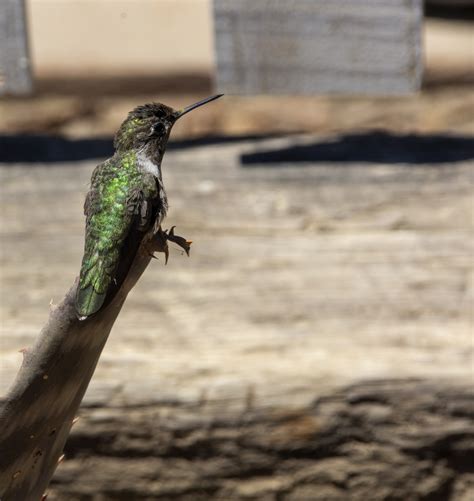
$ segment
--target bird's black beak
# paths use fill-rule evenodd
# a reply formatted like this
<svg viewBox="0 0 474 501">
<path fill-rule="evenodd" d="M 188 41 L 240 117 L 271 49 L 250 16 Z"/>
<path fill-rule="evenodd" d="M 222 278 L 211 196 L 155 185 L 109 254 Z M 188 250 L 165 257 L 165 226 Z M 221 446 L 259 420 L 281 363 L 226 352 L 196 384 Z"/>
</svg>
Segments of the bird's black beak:
<svg viewBox="0 0 474 501">
<path fill-rule="evenodd" d="M 176 119 L 180 118 L 181 117 L 191 111 L 201 106 L 217 99 L 223 96 L 223 94 L 217 94 L 219 95 L 214 95 L 197 102 L 182 109 L 183 110 L 178 110 L 176 113 Z"/>
</svg>

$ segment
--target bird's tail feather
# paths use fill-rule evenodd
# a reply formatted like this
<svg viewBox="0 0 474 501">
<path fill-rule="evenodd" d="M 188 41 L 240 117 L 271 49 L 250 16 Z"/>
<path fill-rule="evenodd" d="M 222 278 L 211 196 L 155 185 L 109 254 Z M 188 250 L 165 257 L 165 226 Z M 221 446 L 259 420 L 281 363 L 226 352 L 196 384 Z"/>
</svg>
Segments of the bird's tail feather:
<svg viewBox="0 0 474 501">
<path fill-rule="evenodd" d="M 77 313 L 80 319 L 84 319 L 93 314 L 97 312 L 102 306 L 104 302 L 106 297 L 106 293 L 97 293 L 94 289 L 92 285 L 91 285 L 83 289 L 79 289 L 76 296 L 76 304 L 75 304 Z"/>
</svg>

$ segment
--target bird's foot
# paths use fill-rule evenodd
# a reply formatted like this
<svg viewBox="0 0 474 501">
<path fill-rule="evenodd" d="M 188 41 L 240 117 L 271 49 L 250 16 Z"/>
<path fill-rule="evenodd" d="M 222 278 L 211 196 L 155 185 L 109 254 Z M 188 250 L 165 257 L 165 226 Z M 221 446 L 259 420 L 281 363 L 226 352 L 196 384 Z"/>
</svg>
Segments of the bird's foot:
<svg viewBox="0 0 474 501">
<path fill-rule="evenodd" d="M 185 251 L 189 257 L 190 247 L 192 242 L 183 237 L 174 234 L 175 225 L 169 230 L 164 230 L 160 227 L 153 236 L 152 243 L 152 252 L 150 252 L 150 255 L 155 258 L 154 252 L 161 252 L 165 254 L 165 265 L 168 261 L 169 255 L 169 250 L 168 241 L 175 243 Z"/>
<path fill-rule="evenodd" d="M 174 230 L 175 226 L 172 226 L 170 230 L 165 230 L 164 232 L 167 238 L 167 240 L 172 242 L 176 244 L 183 249 L 188 257 L 189 257 L 192 241 L 188 240 L 185 238 L 174 234 Z"/>
<path fill-rule="evenodd" d="M 161 252 L 165 254 L 165 264 L 167 263 L 169 256 L 169 249 L 167 241 L 168 240 L 166 232 L 162 230 L 161 225 L 158 230 L 154 233 L 149 245 L 147 245 L 148 254 L 153 258 L 157 259 L 154 253 L 157 252 Z"/>
</svg>

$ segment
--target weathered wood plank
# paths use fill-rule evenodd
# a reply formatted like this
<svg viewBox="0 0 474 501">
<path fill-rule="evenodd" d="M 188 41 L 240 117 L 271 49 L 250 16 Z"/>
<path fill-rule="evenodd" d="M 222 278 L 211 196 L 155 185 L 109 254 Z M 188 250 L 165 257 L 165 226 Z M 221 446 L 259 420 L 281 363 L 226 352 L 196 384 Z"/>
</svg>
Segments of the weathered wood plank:
<svg viewBox="0 0 474 501">
<path fill-rule="evenodd" d="M 323 0 L 244 0 L 237 2 L 230 0 L 214 0 L 215 36 L 217 64 L 217 87 L 222 92 L 236 94 L 301 94 L 324 93 L 398 94 L 416 91 L 420 86 L 422 69 L 421 40 L 422 0 L 334 0 L 330 2 Z"/>
<path fill-rule="evenodd" d="M 230 410 L 226 402 L 216 405 L 204 402 L 199 406 L 155 405 L 133 407 L 84 408 L 66 447 L 66 459 L 57 470 L 48 500 L 120 499 L 125 491 L 128 499 L 177 499 L 185 501 L 238 501 L 282 499 L 286 501 L 361 500 L 381 501 L 391 499 L 466 501 L 474 497 L 474 480 L 470 472 L 474 458 L 472 389 L 466 384 L 403 379 L 398 380 L 362 382 L 322 395 L 315 393 L 313 402 L 299 409 L 290 409 L 283 404 L 276 408 L 255 409 L 250 401 L 247 407 Z"/>
<path fill-rule="evenodd" d="M 30 69 L 30 62 L 28 50 L 28 43 L 24 0 L 3 0 L 0 10 L 0 95 L 11 94 L 27 94 L 31 92 L 33 88 Z"/>
</svg>

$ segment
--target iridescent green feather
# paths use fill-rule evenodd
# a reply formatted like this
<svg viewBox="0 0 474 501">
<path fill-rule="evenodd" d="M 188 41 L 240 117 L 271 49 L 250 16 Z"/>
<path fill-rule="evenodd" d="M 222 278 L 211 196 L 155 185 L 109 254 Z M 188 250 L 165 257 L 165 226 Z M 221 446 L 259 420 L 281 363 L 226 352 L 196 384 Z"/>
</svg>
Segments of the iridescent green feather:
<svg viewBox="0 0 474 501">
<path fill-rule="evenodd" d="M 79 316 L 86 317 L 93 314 L 99 310 L 103 304 L 113 280 L 121 258 L 121 251 L 123 243 L 129 233 L 135 216 L 139 211 L 139 206 L 133 207 L 140 202 L 134 194 L 142 188 L 143 176 L 138 168 L 136 155 L 134 151 L 118 154 L 97 167 L 92 177 L 91 189 L 87 196 L 85 205 L 86 223 L 86 237 L 84 254 L 81 268 L 79 288 L 76 298 L 76 309 Z"/>
</svg>

